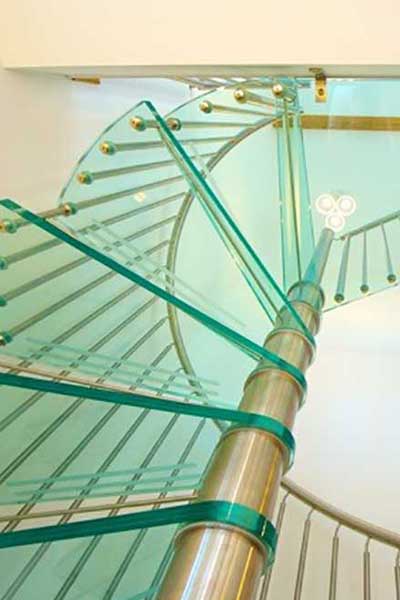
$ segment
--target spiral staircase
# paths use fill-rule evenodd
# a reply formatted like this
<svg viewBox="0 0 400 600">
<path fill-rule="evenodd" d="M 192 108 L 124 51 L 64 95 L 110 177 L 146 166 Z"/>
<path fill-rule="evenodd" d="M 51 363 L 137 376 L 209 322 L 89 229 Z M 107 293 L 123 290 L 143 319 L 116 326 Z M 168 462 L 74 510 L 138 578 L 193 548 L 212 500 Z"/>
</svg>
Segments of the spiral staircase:
<svg viewBox="0 0 400 600">
<path fill-rule="evenodd" d="M 351 93 L 339 97 L 339 113 L 327 115 L 327 104 L 315 104 L 312 80 L 255 80 L 194 83 L 209 90 L 163 117 L 150 102 L 142 102 L 109 126 L 84 154 L 61 193 L 57 207 L 37 216 L 10 199 L 0 201 L 0 295 L 1 473 L 0 595 L 3 600 L 37 598 L 149 600 L 155 598 L 173 551 L 173 538 L 180 523 L 198 519 L 193 510 L 209 456 L 229 423 L 248 424 L 249 414 L 237 409 L 243 383 L 258 360 L 283 368 L 302 385 L 306 385 L 301 371 L 263 346 L 264 337 L 286 313 L 293 327 L 314 344 L 313 337 L 288 297 L 288 289 L 303 277 L 325 225 L 310 196 L 311 186 L 334 202 L 356 188 L 357 208 L 333 239 L 322 281 L 325 312 L 395 286 L 400 257 L 398 204 L 394 189 L 378 197 L 379 188 L 367 188 L 348 160 L 347 147 L 363 155 L 365 170 L 399 133 L 400 115 L 395 101 L 367 106 L 365 100 L 389 84 L 379 82 L 339 83 Z M 275 522 L 278 541 L 275 564 L 269 564 L 261 581 L 258 598 L 312 598 L 308 580 L 319 578 L 323 598 L 400 598 L 400 535 L 367 523 L 320 500 L 288 479 L 283 479 Z M 293 438 L 272 419 L 262 425 L 273 435 L 285 436 L 290 462 L 294 452 Z M 355 561 L 344 565 L 340 553 L 347 544 Z M 387 582 L 384 597 L 376 583 L 377 571 Z M 375 568 L 371 546 L 384 548 Z M 338 180 L 344 189 L 332 189 Z"/>
</svg>

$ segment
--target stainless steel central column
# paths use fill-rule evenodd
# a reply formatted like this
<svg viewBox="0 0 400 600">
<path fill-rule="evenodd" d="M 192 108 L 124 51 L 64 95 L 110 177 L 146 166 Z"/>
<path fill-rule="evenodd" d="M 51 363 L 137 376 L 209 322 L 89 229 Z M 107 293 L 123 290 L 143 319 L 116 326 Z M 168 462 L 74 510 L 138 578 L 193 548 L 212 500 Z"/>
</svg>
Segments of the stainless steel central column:
<svg viewBox="0 0 400 600">
<path fill-rule="evenodd" d="M 265 564 L 266 554 L 257 541 L 246 532 L 236 528 L 216 523 L 201 522 L 183 528 L 176 539 L 175 552 L 157 596 L 157 600 L 252 600 L 256 598 Z M 235 428 L 223 434 L 211 457 L 199 495 L 198 500 L 223 500 L 248 506 L 272 520 L 280 484 L 285 468 L 286 454 L 280 442 L 269 433 L 249 428 Z M 285 371 L 262 360 L 245 382 L 243 397 L 239 406 L 240 410 L 269 416 L 278 420 L 289 429 L 293 428 L 295 417 L 303 399 L 303 391 L 299 383 Z M 333 237 L 333 231 L 325 229 L 322 233 L 311 262 L 301 282 L 294 285 L 288 293 L 289 300 L 313 335 L 317 333 L 323 301 L 323 294 L 320 283 Z M 293 319 L 285 307 L 279 314 L 274 328 L 267 338 L 263 346 L 304 372 L 313 359 L 313 347 L 305 335 L 293 327 Z"/>
</svg>

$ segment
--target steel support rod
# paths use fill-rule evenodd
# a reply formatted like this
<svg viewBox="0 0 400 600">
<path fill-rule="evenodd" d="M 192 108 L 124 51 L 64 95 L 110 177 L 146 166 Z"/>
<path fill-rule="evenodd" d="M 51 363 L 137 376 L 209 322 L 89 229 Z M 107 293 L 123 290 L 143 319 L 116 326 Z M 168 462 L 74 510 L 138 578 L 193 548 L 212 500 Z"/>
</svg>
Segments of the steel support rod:
<svg viewBox="0 0 400 600">
<path fill-rule="evenodd" d="M 362 269 L 362 283 L 360 287 L 360 291 L 365 294 L 369 292 L 368 277 L 368 254 L 367 237 L 367 233 L 365 230 L 363 233 L 363 246 Z"/>
<path fill-rule="evenodd" d="M 302 592 L 305 570 L 309 540 L 310 535 L 311 521 L 311 516 L 313 512 L 312 508 L 307 517 L 304 525 L 303 534 L 300 552 L 298 568 L 295 587 L 294 600 L 301 600 Z"/>
<path fill-rule="evenodd" d="M 343 248 L 342 256 L 339 273 L 337 287 L 334 299 L 335 299 L 335 302 L 340 303 L 344 301 L 345 297 L 345 290 L 347 274 L 351 237 L 347 237 Z"/>
<path fill-rule="evenodd" d="M 370 563 L 370 554 L 369 550 L 370 538 L 368 538 L 366 542 L 363 557 L 363 596 L 364 600 L 371 600 L 371 586 Z"/>
<path fill-rule="evenodd" d="M 288 491 L 284 496 L 282 500 L 280 505 L 276 522 L 276 531 L 278 538 L 281 533 L 282 526 L 287 504 L 287 499 L 289 495 Z M 260 595 L 259 600 L 267 600 L 268 593 L 272 574 L 272 570 L 273 564 L 268 569 L 264 577 Z"/>
<path fill-rule="evenodd" d="M 180 530 L 175 542 L 175 552 L 156 596 L 157 600 L 254 600 L 258 595 L 266 557 L 256 540 L 240 529 L 213 523 L 201 522 L 184 527 Z M 281 480 L 285 470 L 285 454 L 279 442 L 271 434 L 250 428 L 232 428 L 224 432 L 209 462 L 199 493 L 199 500 L 223 500 L 248 506 L 272 520 Z M 304 391 L 286 371 L 261 361 L 246 381 L 240 410 L 267 415 L 276 419 L 291 429 L 303 397 Z M 323 293 L 320 287 L 320 280 L 333 237 L 333 231 L 324 229 L 307 273 L 316 275 L 311 279 L 301 281 L 290 290 L 288 298 L 312 333 L 318 332 L 320 311 L 323 303 Z M 309 341 L 302 333 L 293 328 L 291 319 L 286 308 L 279 313 L 275 327 L 265 340 L 265 347 L 305 372 L 312 360 L 313 350 Z"/>
<path fill-rule="evenodd" d="M 396 557 L 396 560 L 394 569 L 395 575 L 396 595 L 396 600 L 400 600 L 400 550 L 399 550 Z"/>
<path fill-rule="evenodd" d="M 331 569 L 330 574 L 329 596 L 329 600 L 336 600 L 337 584 L 337 572 L 338 564 L 339 542 L 339 537 L 338 533 L 341 526 L 340 523 L 336 528 L 332 541 Z"/>
</svg>

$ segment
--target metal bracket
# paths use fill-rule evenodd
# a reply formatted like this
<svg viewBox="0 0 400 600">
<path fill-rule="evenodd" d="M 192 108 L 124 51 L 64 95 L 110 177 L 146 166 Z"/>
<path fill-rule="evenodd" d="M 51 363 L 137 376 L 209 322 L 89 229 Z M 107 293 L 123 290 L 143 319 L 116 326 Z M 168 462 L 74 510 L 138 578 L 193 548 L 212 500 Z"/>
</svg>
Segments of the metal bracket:
<svg viewBox="0 0 400 600">
<path fill-rule="evenodd" d="M 310 68 L 310 72 L 315 75 L 315 101 L 321 103 L 325 103 L 327 100 L 327 78 L 322 68 Z"/>
</svg>

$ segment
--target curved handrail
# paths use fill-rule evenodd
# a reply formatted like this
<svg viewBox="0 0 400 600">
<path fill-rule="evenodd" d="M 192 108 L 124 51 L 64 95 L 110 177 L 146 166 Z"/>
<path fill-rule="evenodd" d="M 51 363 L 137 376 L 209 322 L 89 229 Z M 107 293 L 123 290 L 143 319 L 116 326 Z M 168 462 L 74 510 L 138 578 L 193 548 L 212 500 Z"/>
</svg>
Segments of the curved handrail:
<svg viewBox="0 0 400 600">
<path fill-rule="evenodd" d="M 295 497 L 315 510 L 336 522 L 369 538 L 391 546 L 400 549 L 400 534 L 395 532 L 378 526 L 370 522 L 363 520 L 337 508 L 331 504 L 314 495 L 289 479 L 284 478 L 281 485 L 290 495 Z"/>
</svg>

